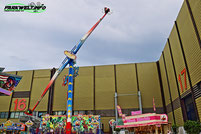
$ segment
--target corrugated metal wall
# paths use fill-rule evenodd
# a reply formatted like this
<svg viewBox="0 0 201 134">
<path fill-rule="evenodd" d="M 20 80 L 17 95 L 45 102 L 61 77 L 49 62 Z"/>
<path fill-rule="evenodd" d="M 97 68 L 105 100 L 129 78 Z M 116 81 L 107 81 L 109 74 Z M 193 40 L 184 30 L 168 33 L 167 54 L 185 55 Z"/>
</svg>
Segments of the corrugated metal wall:
<svg viewBox="0 0 201 134">
<path fill-rule="evenodd" d="M 34 74 L 33 85 L 31 95 L 30 106 L 32 109 L 35 105 L 37 101 L 43 92 L 50 80 L 50 70 L 48 69 L 46 70 L 35 70 Z M 48 99 L 48 98 L 49 90 L 38 106 L 35 110 L 38 111 L 47 111 Z"/>
<path fill-rule="evenodd" d="M 177 125 L 179 126 L 183 126 L 184 122 L 183 118 L 182 113 L 181 107 L 175 110 L 174 111 L 176 122 Z"/>
<path fill-rule="evenodd" d="M 139 87 L 140 92 L 141 90 L 142 100 L 142 104 L 143 108 L 153 108 L 153 96 L 155 100 L 155 102 L 156 107 L 163 107 L 162 105 L 162 101 L 159 81 L 157 69 L 156 63 L 138 63 L 137 66 L 138 71 Z"/>
<path fill-rule="evenodd" d="M 104 125 L 104 132 L 109 132 L 110 128 L 109 126 L 109 122 L 111 119 L 115 119 L 115 117 L 103 117 L 102 116 L 101 121 Z"/>
<path fill-rule="evenodd" d="M 189 69 L 190 77 L 191 77 L 192 85 L 194 85 L 201 81 L 201 52 L 198 40 L 196 36 L 196 35 L 193 24 L 191 19 L 190 14 L 188 10 L 186 1 L 184 1 L 183 5 L 179 13 L 177 20 L 178 27 L 181 38 L 184 51 L 184 53 L 186 57 L 187 65 Z"/>
<path fill-rule="evenodd" d="M 159 60 L 159 62 L 161 74 L 162 83 L 163 87 L 165 100 L 166 106 L 171 103 L 170 98 L 169 90 L 168 87 L 167 78 L 165 70 L 164 59 L 162 54 Z"/>
<path fill-rule="evenodd" d="M 168 122 L 172 123 L 172 125 L 174 121 L 173 120 L 173 116 L 172 112 L 171 112 L 167 114 L 168 116 Z"/>
<path fill-rule="evenodd" d="M 115 108 L 114 105 L 114 101 L 115 85 L 114 68 L 114 66 L 96 66 L 95 69 L 95 110 L 113 109 Z"/>
<path fill-rule="evenodd" d="M 122 109 L 137 108 L 139 107 L 138 104 L 137 88 L 136 71 L 135 64 L 123 64 L 121 65 L 116 65 L 116 76 L 117 88 L 117 92 L 119 95 L 122 94 L 135 94 L 137 95 L 127 96 L 119 96 L 118 99 L 118 103 L 121 107 Z"/>
<path fill-rule="evenodd" d="M 200 96 L 197 100 L 196 98 L 196 103 L 199 115 L 200 121 L 201 119 L 201 98 Z"/>
<path fill-rule="evenodd" d="M 63 71 L 58 77 L 55 82 L 54 92 L 53 101 L 53 111 L 65 111 L 67 106 L 67 92 L 68 86 L 62 86 L 64 75 L 67 75 L 68 73 L 68 68 L 64 69 Z"/>
<path fill-rule="evenodd" d="M 15 91 L 30 91 L 31 90 L 31 86 L 32 80 L 33 71 L 19 71 L 18 70 L 17 75 L 22 76 L 22 78 L 20 82 L 16 88 Z"/>
<path fill-rule="evenodd" d="M 170 91 L 171 91 L 172 101 L 179 97 L 177 89 L 176 81 L 174 73 L 172 61 L 170 51 L 168 44 L 166 44 L 164 50 L 164 56 L 166 63 L 167 74 L 169 79 Z"/>
<path fill-rule="evenodd" d="M 79 71 L 79 77 L 78 75 L 75 79 L 74 92 L 74 110 L 94 110 L 94 67 L 81 67 Z"/>
<path fill-rule="evenodd" d="M 179 89 L 180 93 L 183 94 L 186 90 L 190 89 L 189 81 L 187 72 L 186 75 L 186 80 L 184 77 L 185 77 L 185 74 L 182 73 L 183 70 L 186 69 L 182 52 L 180 45 L 179 39 L 178 36 L 176 29 L 176 28 L 175 24 L 170 35 L 169 39 L 172 52 L 173 60 L 175 66 L 176 76 L 178 83 L 177 82 Z M 179 79 L 179 75 L 180 75 L 181 81 L 180 83 Z M 182 84 L 183 92 L 182 92 L 181 88 L 181 84 Z M 187 88 L 185 88 L 185 83 L 186 81 Z"/>
<path fill-rule="evenodd" d="M 0 112 L 8 112 L 9 110 L 11 98 L 11 96 L 0 96 Z"/>
<path fill-rule="evenodd" d="M 18 98 L 17 99 L 14 95 L 13 97 L 15 98 L 12 98 L 12 102 L 10 111 L 12 112 L 17 111 L 26 111 L 28 107 L 30 102 L 28 101 L 30 101 L 29 98 L 31 88 L 33 76 L 33 71 L 19 71 L 18 70 L 17 75 L 22 76 L 22 78 L 20 82 L 14 91 L 15 92 L 21 92 L 19 93 L 24 94 L 23 92 L 28 92 L 29 96 L 28 94 L 25 99 L 23 96 L 23 94 L 22 97 Z M 15 111 L 15 105 L 17 104 L 13 103 L 17 100 L 19 105 L 20 101 L 24 103 L 25 103 L 26 108 L 23 110 L 19 110 L 18 107 Z M 22 99 L 26 101 L 21 101 Z M 23 107 L 23 105 L 20 106 Z"/>
<path fill-rule="evenodd" d="M 199 0 L 189 0 L 190 5 L 192 12 L 192 13 L 194 17 L 195 21 L 199 34 L 200 38 L 201 36 L 201 8 L 200 10 L 201 5 L 201 1 Z"/>
</svg>

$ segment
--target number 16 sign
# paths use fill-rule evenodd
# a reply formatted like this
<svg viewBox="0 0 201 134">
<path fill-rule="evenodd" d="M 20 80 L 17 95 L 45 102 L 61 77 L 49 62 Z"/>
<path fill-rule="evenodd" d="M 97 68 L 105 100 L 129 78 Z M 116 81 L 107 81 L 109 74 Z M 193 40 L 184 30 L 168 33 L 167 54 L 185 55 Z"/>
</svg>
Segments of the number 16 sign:
<svg viewBox="0 0 201 134">
<path fill-rule="evenodd" d="M 19 102 L 18 99 L 17 99 L 14 101 L 15 105 L 14 110 L 17 111 L 15 110 L 23 111 L 26 107 L 26 100 L 24 99 L 19 99 Z"/>
</svg>

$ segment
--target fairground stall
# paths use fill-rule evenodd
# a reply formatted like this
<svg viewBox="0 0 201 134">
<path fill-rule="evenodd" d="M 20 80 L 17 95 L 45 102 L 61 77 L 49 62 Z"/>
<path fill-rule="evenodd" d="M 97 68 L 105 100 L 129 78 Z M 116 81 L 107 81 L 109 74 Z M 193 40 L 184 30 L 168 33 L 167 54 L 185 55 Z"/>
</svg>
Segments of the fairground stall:
<svg viewBox="0 0 201 134">
<path fill-rule="evenodd" d="M 168 118 L 166 114 L 162 114 L 150 113 L 142 114 L 141 111 L 133 111 L 131 114 L 131 116 L 125 116 L 125 114 L 122 114 L 120 107 L 118 105 L 118 109 L 119 115 L 121 118 L 118 122 L 116 128 L 125 129 L 129 131 L 130 132 L 134 132 L 138 134 L 143 133 L 153 133 L 157 134 L 162 133 L 168 133 L 168 132 L 170 129 L 171 124 L 168 123 Z"/>
<path fill-rule="evenodd" d="M 76 116 L 72 116 L 72 121 L 71 119 L 72 127 L 72 133 L 93 133 L 95 134 L 99 132 L 100 124 L 100 116 L 98 115 L 74 115 Z M 48 132 L 61 133 L 65 133 L 66 131 L 66 116 L 64 115 L 45 115 L 47 116 L 43 116 L 41 120 L 40 129 L 42 129 L 43 134 L 44 133 Z"/>
<path fill-rule="evenodd" d="M 10 120 L 9 120 L 4 123 L 0 124 L 0 133 L 7 133 L 5 134 L 14 133 L 25 132 L 25 124 L 21 123 L 16 123 Z"/>
</svg>

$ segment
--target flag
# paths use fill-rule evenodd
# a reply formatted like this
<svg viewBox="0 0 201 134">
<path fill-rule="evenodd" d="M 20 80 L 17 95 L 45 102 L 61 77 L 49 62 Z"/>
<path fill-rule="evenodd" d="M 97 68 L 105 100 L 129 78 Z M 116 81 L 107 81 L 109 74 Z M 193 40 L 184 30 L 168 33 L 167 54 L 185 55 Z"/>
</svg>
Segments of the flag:
<svg viewBox="0 0 201 134">
<path fill-rule="evenodd" d="M 156 111 L 155 103 L 154 96 L 153 99 L 153 110 Z"/>
<path fill-rule="evenodd" d="M 7 79 L 9 76 L 1 75 L 0 76 L 0 81 L 3 81 L 3 83 L 6 83 Z"/>
</svg>

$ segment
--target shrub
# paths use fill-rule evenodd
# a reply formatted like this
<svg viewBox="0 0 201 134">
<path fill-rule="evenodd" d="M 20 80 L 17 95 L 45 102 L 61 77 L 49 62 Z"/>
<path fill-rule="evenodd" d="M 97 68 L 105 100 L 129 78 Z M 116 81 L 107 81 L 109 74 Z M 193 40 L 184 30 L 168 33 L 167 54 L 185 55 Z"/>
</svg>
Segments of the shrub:
<svg viewBox="0 0 201 134">
<path fill-rule="evenodd" d="M 121 129 L 119 128 L 115 128 L 115 131 L 120 132 Z"/>
<path fill-rule="evenodd" d="M 172 127 L 174 133 L 177 134 L 178 132 L 178 127 L 180 127 L 175 124 L 173 124 Z"/>
<path fill-rule="evenodd" d="M 199 121 L 191 121 L 189 120 L 184 123 L 184 127 L 185 131 L 189 134 L 199 134 L 201 131 L 201 125 Z"/>
</svg>

